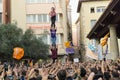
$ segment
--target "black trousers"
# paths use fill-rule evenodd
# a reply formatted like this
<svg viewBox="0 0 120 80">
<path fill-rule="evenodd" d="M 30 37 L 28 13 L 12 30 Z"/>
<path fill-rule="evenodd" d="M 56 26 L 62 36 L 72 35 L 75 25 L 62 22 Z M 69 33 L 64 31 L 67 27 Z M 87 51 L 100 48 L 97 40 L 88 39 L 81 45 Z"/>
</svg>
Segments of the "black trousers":
<svg viewBox="0 0 120 80">
<path fill-rule="evenodd" d="M 58 58 L 53 58 L 53 62 L 51 63 L 55 63 L 55 60 Z"/>
<path fill-rule="evenodd" d="M 51 28 L 52 26 L 55 27 L 56 16 L 52 16 L 54 17 L 51 17 Z"/>
</svg>

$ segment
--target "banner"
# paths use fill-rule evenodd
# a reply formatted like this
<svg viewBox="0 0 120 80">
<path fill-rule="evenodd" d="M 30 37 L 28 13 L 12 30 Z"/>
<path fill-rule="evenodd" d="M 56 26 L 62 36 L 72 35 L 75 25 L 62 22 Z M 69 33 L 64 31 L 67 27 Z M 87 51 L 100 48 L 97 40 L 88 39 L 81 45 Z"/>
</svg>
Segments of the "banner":
<svg viewBox="0 0 120 80">
<path fill-rule="evenodd" d="M 66 53 L 70 54 L 74 54 L 74 52 L 75 52 L 73 48 L 66 48 Z"/>
<path fill-rule="evenodd" d="M 93 45 L 89 43 L 88 45 L 89 49 L 95 52 L 96 51 L 96 47 Z"/>
<path fill-rule="evenodd" d="M 104 59 L 103 58 L 102 51 L 102 47 L 99 43 L 98 47 L 98 51 L 97 52 L 99 61 L 100 60 Z"/>
<path fill-rule="evenodd" d="M 90 47 L 87 47 L 86 50 L 86 56 L 92 59 L 94 59 L 98 60 L 98 55 L 93 52 L 88 48 Z"/>
</svg>

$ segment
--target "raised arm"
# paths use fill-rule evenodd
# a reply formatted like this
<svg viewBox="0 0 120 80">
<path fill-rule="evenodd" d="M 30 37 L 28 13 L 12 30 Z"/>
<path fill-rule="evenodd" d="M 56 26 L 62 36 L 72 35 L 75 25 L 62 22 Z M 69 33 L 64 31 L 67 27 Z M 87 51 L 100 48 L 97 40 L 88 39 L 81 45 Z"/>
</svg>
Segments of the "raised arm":
<svg viewBox="0 0 120 80">
<path fill-rule="evenodd" d="M 104 61 L 102 61 L 101 66 L 102 73 L 106 72 L 105 71 L 104 65 Z"/>
<path fill-rule="evenodd" d="M 55 10 L 56 8 L 56 6 L 54 2 L 53 3 Z"/>
</svg>

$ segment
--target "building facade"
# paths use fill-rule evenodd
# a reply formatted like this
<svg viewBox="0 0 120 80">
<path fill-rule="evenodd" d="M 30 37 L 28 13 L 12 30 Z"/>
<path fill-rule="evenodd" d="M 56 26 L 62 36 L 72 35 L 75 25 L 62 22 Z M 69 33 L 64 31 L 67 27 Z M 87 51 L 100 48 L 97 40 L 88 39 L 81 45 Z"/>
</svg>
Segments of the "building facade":
<svg viewBox="0 0 120 80">
<path fill-rule="evenodd" d="M 42 37 L 45 44 L 46 43 L 50 45 L 51 45 L 50 32 L 50 25 L 51 25 L 49 13 L 51 11 L 51 7 L 54 7 L 55 5 L 56 9 L 57 17 L 56 21 L 57 33 L 57 37 L 58 51 L 59 55 L 65 54 L 65 51 L 64 42 L 68 41 L 69 33 L 71 33 L 71 29 L 70 31 L 71 26 L 70 22 L 71 22 L 69 18 L 71 18 L 71 15 L 67 15 L 71 12 L 69 5 L 69 0 L 11 0 L 11 22 L 15 24 L 19 27 L 23 29 L 24 32 L 27 29 L 31 29 L 33 30 L 35 35 L 38 37 Z M 53 3 L 54 1 L 54 5 Z"/>
<path fill-rule="evenodd" d="M 80 38 L 80 43 L 79 43 L 81 51 L 81 54 L 85 55 L 86 54 L 86 50 L 89 45 L 92 45 L 95 49 L 96 47 L 98 44 L 98 43 L 95 39 L 91 40 L 87 39 L 86 37 L 91 29 L 92 29 L 96 22 L 99 18 L 102 13 L 103 13 L 110 1 L 108 0 L 90 0 L 92 1 L 88 0 L 79 0 L 78 4 L 78 8 L 77 11 L 79 14 L 79 23 L 80 27 L 79 25 L 80 29 L 80 36 L 79 34 Z"/>
<path fill-rule="evenodd" d="M 10 0 L 0 0 L 0 24 L 4 24 L 3 23 L 5 24 L 10 23 Z"/>
<path fill-rule="evenodd" d="M 104 12 L 100 17 L 94 27 L 94 29 L 93 27 L 87 36 L 87 38 L 92 39 L 100 39 L 107 35 L 108 35 L 108 47 L 111 49 L 108 49 L 109 54 L 108 52 L 106 56 L 108 60 L 109 59 L 117 60 L 115 59 L 120 58 L 120 23 L 119 25 L 120 21 L 120 17 L 119 12 L 120 12 L 120 8 L 119 3 L 120 5 L 120 0 L 111 0 L 111 1 L 107 8 Z"/>
<path fill-rule="evenodd" d="M 0 0 L 0 23 L 2 23 L 2 18 L 3 8 L 3 4 L 2 0 Z"/>
</svg>

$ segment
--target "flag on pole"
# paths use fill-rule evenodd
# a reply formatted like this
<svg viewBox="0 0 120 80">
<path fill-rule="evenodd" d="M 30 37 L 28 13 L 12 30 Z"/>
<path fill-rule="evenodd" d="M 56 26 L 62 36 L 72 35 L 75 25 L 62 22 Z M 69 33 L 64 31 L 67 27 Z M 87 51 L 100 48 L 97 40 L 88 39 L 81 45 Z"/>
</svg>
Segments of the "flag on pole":
<svg viewBox="0 0 120 80">
<path fill-rule="evenodd" d="M 99 43 L 97 52 L 98 56 L 98 59 L 101 60 L 103 59 L 102 51 L 102 47 Z"/>
<path fill-rule="evenodd" d="M 19 47 L 15 47 L 17 48 L 14 48 L 13 58 L 18 59 L 16 60 L 20 60 L 24 55 L 24 49 Z"/>
<path fill-rule="evenodd" d="M 106 46 L 105 57 L 108 53 L 108 43 Z"/>
<path fill-rule="evenodd" d="M 87 47 L 86 52 L 86 56 L 92 59 L 94 59 L 98 60 L 98 55 L 94 53 L 94 52 L 89 49 L 89 47 Z"/>
</svg>

